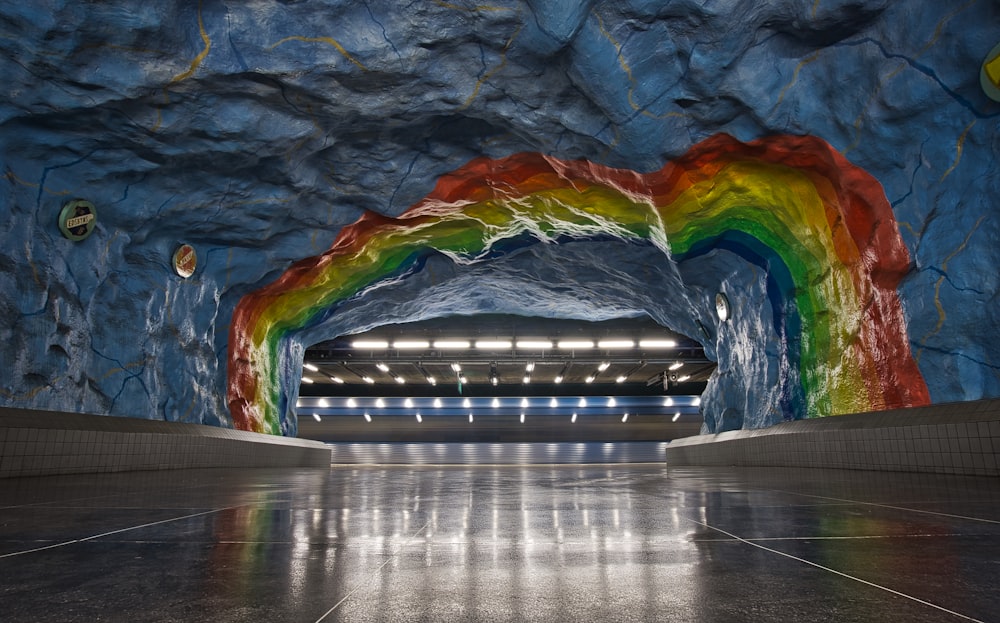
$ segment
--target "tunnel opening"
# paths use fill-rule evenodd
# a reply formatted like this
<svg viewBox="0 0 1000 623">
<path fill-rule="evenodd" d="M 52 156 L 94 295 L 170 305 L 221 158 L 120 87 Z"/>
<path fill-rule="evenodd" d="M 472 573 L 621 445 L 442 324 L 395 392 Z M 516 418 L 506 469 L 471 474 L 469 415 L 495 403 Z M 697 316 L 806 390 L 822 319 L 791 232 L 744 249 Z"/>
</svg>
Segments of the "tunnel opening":
<svg viewBox="0 0 1000 623">
<path fill-rule="evenodd" d="M 699 342 L 665 328 L 647 316 L 592 321 L 503 314 L 480 314 L 471 316 L 447 316 L 416 322 L 384 325 L 359 334 L 339 336 L 313 345 L 305 350 L 303 374 L 296 406 L 300 437 L 332 442 L 440 443 L 445 442 L 584 442 L 663 441 L 699 433 L 701 394 L 716 367 Z"/>
</svg>

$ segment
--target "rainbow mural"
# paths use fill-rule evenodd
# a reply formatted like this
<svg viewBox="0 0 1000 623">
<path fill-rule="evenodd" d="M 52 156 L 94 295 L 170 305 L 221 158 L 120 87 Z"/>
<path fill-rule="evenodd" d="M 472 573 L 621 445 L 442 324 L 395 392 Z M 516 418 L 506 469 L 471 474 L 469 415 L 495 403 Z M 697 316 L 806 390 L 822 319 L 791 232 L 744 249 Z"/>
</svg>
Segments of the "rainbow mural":
<svg viewBox="0 0 1000 623">
<path fill-rule="evenodd" d="M 327 253 L 295 263 L 275 282 L 244 297 L 236 308 L 230 330 L 228 360 L 228 403 L 236 428 L 278 434 L 288 408 L 286 387 L 299 382 L 301 361 L 290 362 L 288 343 L 297 331 L 322 323 L 345 301 L 372 286 L 419 269 L 424 258 L 438 252 L 468 264 L 525 245 L 600 238 L 648 242 L 665 252 L 664 261 L 681 261 L 715 249 L 727 249 L 766 268 L 775 329 L 789 365 L 799 374 L 786 376 L 781 407 L 786 420 L 928 404 L 928 390 L 910 352 L 897 286 L 909 267 L 909 256 L 879 182 L 816 137 L 772 136 L 744 144 L 727 135 L 716 135 L 693 147 L 687 154 L 651 174 L 612 168 L 585 161 L 565 161 L 532 152 L 496 159 L 478 159 L 441 178 L 428 196 L 395 219 L 370 213 L 343 229 Z"/>
</svg>

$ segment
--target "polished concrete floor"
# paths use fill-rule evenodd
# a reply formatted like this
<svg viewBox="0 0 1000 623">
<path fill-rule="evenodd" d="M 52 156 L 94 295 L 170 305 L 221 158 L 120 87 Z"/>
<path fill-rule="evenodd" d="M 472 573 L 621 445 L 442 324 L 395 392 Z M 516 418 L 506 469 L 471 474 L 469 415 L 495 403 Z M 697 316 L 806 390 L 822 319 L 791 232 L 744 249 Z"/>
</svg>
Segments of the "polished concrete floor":
<svg viewBox="0 0 1000 623">
<path fill-rule="evenodd" d="M 1000 621 L 1000 486 L 996 479 L 821 470 L 731 469 L 673 469 L 649 464 L 605 466 L 457 467 L 337 467 L 315 470 L 211 470 L 0 480 L 0 620 L 8 623 L 28 621 L 542 621 L 683 621 L 687 622 L 770 621 Z"/>
</svg>

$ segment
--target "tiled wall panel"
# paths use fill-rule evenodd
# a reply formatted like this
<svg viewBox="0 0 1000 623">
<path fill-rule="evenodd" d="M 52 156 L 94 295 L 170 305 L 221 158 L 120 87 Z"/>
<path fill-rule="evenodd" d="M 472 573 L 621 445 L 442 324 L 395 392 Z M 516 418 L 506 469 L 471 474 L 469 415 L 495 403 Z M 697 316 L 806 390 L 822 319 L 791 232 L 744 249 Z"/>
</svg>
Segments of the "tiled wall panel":
<svg viewBox="0 0 1000 623">
<path fill-rule="evenodd" d="M 672 466 L 763 466 L 836 468 L 887 471 L 903 471 L 992 476 L 1000 475 L 1000 399 L 942 404 L 925 407 L 788 422 L 762 430 L 736 431 L 673 440 L 666 448 L 666 462 Z"/>
<path fill-rule="evenodd" d="M 314 441 L 284 438 L 193 424 L 172 423 L 138 419 L 0 408 L 0 478 L 81 473 L 221 467 L 326 467 L 330 465 L 330 450 L 327 445 Z"/>
</svg>

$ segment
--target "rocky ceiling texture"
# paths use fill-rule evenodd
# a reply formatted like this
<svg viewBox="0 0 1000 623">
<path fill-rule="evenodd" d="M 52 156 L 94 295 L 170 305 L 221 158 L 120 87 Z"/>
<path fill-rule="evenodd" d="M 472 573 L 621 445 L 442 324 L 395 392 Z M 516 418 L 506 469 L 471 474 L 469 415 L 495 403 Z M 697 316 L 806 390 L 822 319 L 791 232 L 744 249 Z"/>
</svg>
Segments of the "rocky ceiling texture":
<svg viewBox="0 0 1000 623">
<path fill-rule="evenodd" d="M 766 426 L 783 420 L 1000 395 L 1000 316 L 997 304 L 1000 223 L 999 104 L 988 97 L 981 68 L 999 42 L 1000 3 L 876 0 L 521 2 L 178 1 L 38 2 L 0 5 L 0 203 L 0 401 L 3 405 L 206 423 L 291 435 L 303 348 L 318 341 L 391 322 L 486 312 L 592 319 L 646 315 L 701 342 L 720 365 L 703 398 L 706 432 Z M 173 256 L 182 243 L 193 247 L 198 265 L 188 279 L 175 273 Z M 715 311 L 718 292 L 729 298 L 731 318 L 721 321 Z M 80 220 L 61 233 L 60 213 L 68 203 Z"/>
</svg>

